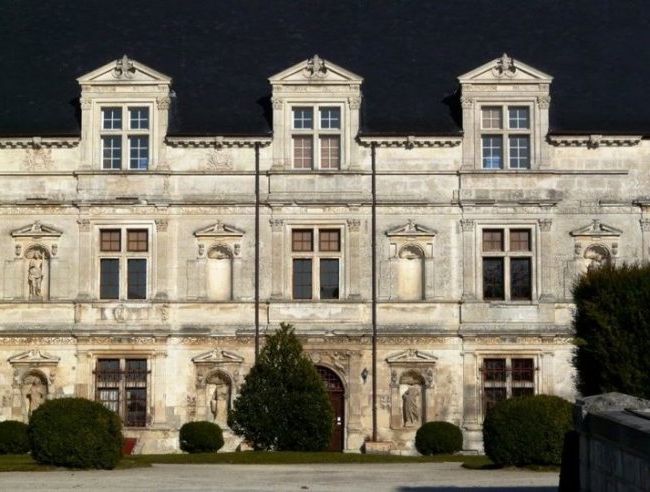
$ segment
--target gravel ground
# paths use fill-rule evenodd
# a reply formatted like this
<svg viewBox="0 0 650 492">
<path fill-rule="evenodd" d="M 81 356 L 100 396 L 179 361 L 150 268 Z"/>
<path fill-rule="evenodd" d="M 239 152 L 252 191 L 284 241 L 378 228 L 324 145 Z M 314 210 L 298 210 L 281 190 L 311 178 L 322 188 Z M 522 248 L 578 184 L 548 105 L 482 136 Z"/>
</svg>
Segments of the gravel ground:
<svg viewBox="0 0 650 492">
<path fill-rule="evenodd" d="M 459 463 L 428 463 L 424 464 L 357 464 L 287 465 L 154 465 L 150 468 L 104 471 L 9 472 L 0 474 L 0 491 L 25 490 L 54 490 L 189 491 L 208 490 L 231 491 L 295 491 L 416 492 L 458 492 L 466 490 L 483 491 L 530 492 L 549 492 L 557 490 L 558 474 L 551 472 L 538 472 L 514 470 L 468 470 L 461 467 Z"/>
</svg>

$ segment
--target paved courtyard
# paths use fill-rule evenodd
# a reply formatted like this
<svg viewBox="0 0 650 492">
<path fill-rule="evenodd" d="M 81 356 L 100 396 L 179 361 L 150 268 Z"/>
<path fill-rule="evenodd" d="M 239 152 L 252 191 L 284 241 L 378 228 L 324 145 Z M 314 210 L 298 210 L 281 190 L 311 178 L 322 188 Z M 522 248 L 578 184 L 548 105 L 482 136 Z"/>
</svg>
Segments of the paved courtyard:
<svg viewBox="0 0 650 492">
<path fill-rule="evenodd" d="M 428 463 L 424 464 L 349 464 L 327 465 L 155 465 L 150 468 L 110 471 L 79 471 L 4 473 L 0 474 L 0 490 L 6 491 L 21 490 L 54 490 L 189 491 L 208 490 L 231 491 L 289 491 L 422 492 L 499 491 L 514 492 L 551 492 L 557 490 L 558 473 L 509 470 L 466 470 L 457 463 Z"/>
</svg>

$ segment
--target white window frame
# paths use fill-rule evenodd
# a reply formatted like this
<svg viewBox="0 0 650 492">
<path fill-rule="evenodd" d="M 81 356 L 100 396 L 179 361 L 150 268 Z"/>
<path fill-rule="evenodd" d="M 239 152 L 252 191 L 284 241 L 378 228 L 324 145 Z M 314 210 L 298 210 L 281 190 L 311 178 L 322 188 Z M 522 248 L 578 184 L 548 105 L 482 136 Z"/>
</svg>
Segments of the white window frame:
<svg viewBox="0 0 650 492">
<path fill-rule="evenodd" d="M 534 131 L 533 127 L 534 123 L 534 109 L 532 103 L 506 102 L 497 103 L 495 102 L 484 102 L 479 105 L 478 123 L 480 130 L 478 134 L 478 148 L 480 156 L 480 167 L 485 170 L 490 170 L 494 171 L 503 170 L 529 170 L 533 168 L 534 150 Z M 500 136 L 502 140 L 502 167 L 498 168 L 491 168 L 483 167 L 483 137 Z M 528 151 L 529 157 L 528 167 L 511 167 L 510 162 L 511 153 L 509 138 L 518 136 L 527 136 L 529 140 L 529 147 Z M 529 127 L 525 129 L 514 128 L 510 128 L 509 113 L 510 108 L 524 107 L 528 109 L 528 119 Z M 483 109 L 500 108 L 501 112 L 501 129 L 483 127 Z"/>
<path fill-rule="evenodd" d="M 103 99 L 94 101 L 94 119 L 96 123 L 94 127 L 95 133 L 94 141 L 97 142 L 95 156 L 99 169 L 105 172 L 145 172 L 152 169 L 155 156 L 155 131 L 157 127 L 157 112 L 153 101 L 135 99 L 131 101 L 120 100 L 116 101 Z M 146 169 L 130 167 L 130 136 L 148 136 L 148 162 Z M 103 157 L 104 146 L 103 137 L 116 136 L 121 137 L 121 168 L 104 168 Z M 131 129 L 130 113 L 128 109 L 146 107 L 149 113 L 149 129 Z M 103 129 L 103 110 L 108 108 L 120 108 L 122 112 L 122 129 Z"/>
<path fill-rule="evenodd" d="M 102 223 L 94 226 L 95 272 L 94 276 L 96 280 L 95 285 L 96 299 L 103 302 L 125 302 L 138 303 L 150 301 L 155 290 L 153 283 L 155 267 L 154 260 L 154 228 L 152 224 L 146 223 L 132 223 L 128 224 Z M 101 259 L 119 259 L 119 297 L 115 299 L 101 299 L 100 295 L 101 283 Z M 128 263 L 128 259 L 146 259 L 146 282 L 147 282 L 145 299 L 128 299 Z M 127 252 L 127 230 L 148 230 L 148 252 Z M 101 230 L 117 230 L 121 230 L 121 252 L 101 252 Z"/>
<path fill-rule="evenodd" d="M 290 155 L 291 169 L 297 171 L 340 171 L 343 167 L 345 160 L 345 155 L 344 151 L 345 145 L 344 139 L 345 129 L 345 108 L 343 104 L 339 102 L 296 102 L 289 105 L 289 120 Z M 294 158 L 294 136 L 312 136 L 312 168 L 299 168 L 295 167 Z M 322 167 L 321 160 L 321 151 L 320 136 L 338 136 L 339 140 L 339 163 L 338 167 Z M 338 129 L 331 129 L 321 128 L 321 123 L 320 112 L 322 108 L 338 108 L 340 117 Z M 300 108 L 311 108 L 313 113 L 312 124 L 312 129 L 302 129 L 294 127 L 294 110 Z"/>
</svg>

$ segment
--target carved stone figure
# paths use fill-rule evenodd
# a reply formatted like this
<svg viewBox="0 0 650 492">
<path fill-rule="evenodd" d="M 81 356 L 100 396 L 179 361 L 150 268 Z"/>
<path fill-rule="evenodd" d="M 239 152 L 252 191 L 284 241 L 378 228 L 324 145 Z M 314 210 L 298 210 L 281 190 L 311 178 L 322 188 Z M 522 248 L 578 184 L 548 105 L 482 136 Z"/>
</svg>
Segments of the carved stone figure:
<svg viewBox="0 0 650 492">
<path fill-rule="evenodd" d="M 219 374 L 214 374 L 208 381 L 208 387 L 210 390 L 209 410 L 213 420 L 223 427 L 227 425 L 227 419 L 230 408 L 231 392 L 231 386 L 229 381 Z"/>
<path fill-rule="evenodd" d="M 30 297 L 42 297 L 42 283 L 44 275 L 43 267 L 44 265 L 43 254 L 39 250 L 35 250 L 30 258 L 28 266 L 28 281 Z"/>
<path fill-rule="evenodd" d="M 35 375 L 31 375 L 25 378 L 23 385 L 25 393 L 27 413 L 29 417 L 45 400 L 47 392 L 47 389 L 41 378 Z"/>
<path fill-rule="evenodd" d="M 604 247 L 597 245 L 593 245 L 586 249 L 584 257 L 587 262 L 587 271 L 592 271 L 602 267 L 610 263 L 611 256 L 608 250 Z"/>
<path fill-rule="evenodd" d="M 404 426 L 408 427 L 418 425 L 420 418 L 420 389 L 415 385 L 410 385 L 402 396 L 403 404 L 403 412 Z"/>
</svg>

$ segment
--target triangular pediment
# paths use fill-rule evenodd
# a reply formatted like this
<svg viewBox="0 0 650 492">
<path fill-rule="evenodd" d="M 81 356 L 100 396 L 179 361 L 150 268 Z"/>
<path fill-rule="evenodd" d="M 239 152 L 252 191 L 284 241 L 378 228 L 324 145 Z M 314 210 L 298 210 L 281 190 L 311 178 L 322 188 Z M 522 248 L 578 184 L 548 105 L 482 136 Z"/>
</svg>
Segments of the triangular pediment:
<svg viewBox="0 0 650 492">
<path fill-rule="evenodd" d="M 218 220 L 217 222 L 209 226 L 200 229 L 194 232 L 195 237 L 240 237 L 244 235 L 245 231 L 241 230 L 230 225 L 224 223 Z"/>
<path fill-rule="evenodd" d="M 320 58 L 317 54 L 312 57 L 268 78 L 271 84 L 304 84 L 309 83 L 332 84 L 362 84 L 363 78 L 327 60 Z"/>
<path fill-rule="evenodd" d="M 590 224 L 580 228 L 574 230 L 570 232 L 571 236 L 593 236 L 602 237 L 604 236 L 617 237 L 621 235 L 622 231 L 618 229 L 608 225 L 602 223 L 597 219 L 593 219 Z"/>
<path fill-rule="evenodd" d="M 214 350 L 198 355 L 192 358 L 192 361 L 196 364 L 217 364 L 234 363 L 238 364 L 242 363 L 244 359 L 238 355 L 229 351 L 214 349 Z"/>
<path fill-rule="evenodd" d="M 97 84 L 101 85 L 116 84 L 171 84 L 171 78 L 143 64 L 124 55 L 123 57 L 112 61 L 101 67 L 78 78 L 77 81 L 81 84 L 88 85 Z"/>
<path fill-rule="evenodd" d="M 20 353 L 9 358 L 8 362 L 13 365 L 17 364 L 36 365 L 45 365 L 58 364 L 60 357 L 55 356 L 42 352 L 38 348 Z"/>
<path fill-rule="evenodd" d="M 409 219 L 407 223 L 394 228 L 388 230 L 386 233 L 387 236 L 405 236 L 434 237 L 437 233 L 437 231 L 416 223 Z"/>
<path fill-rule="evenodd" d="M 392 355 L 386 358 L 386 362 L 390 364 L 416 363 L 427 363 L 432 364 L 436 363 L 437 359 L 433 354 L 415 349 L 408 349 Z"/>
<path fill-rule="evenodd" d="M 458 77 L 460 83 L 503 82 L 513 81 L 515 83 L 544 83 L 548 84 L 552 82 L 553 77 L 509 56 L 505 53 L 500 57 L 495 59 L 477 68 Z"/>
<path fill-rule="evenodd" d="M 23 237 L 35 238 L 50 237 L 56 238 L 62 236 L 62 231 L 50 226 L 42 224 L 38 221 L 31 224 L 12 231 L 11 236 L 16 238 Z"/>
</svg>

